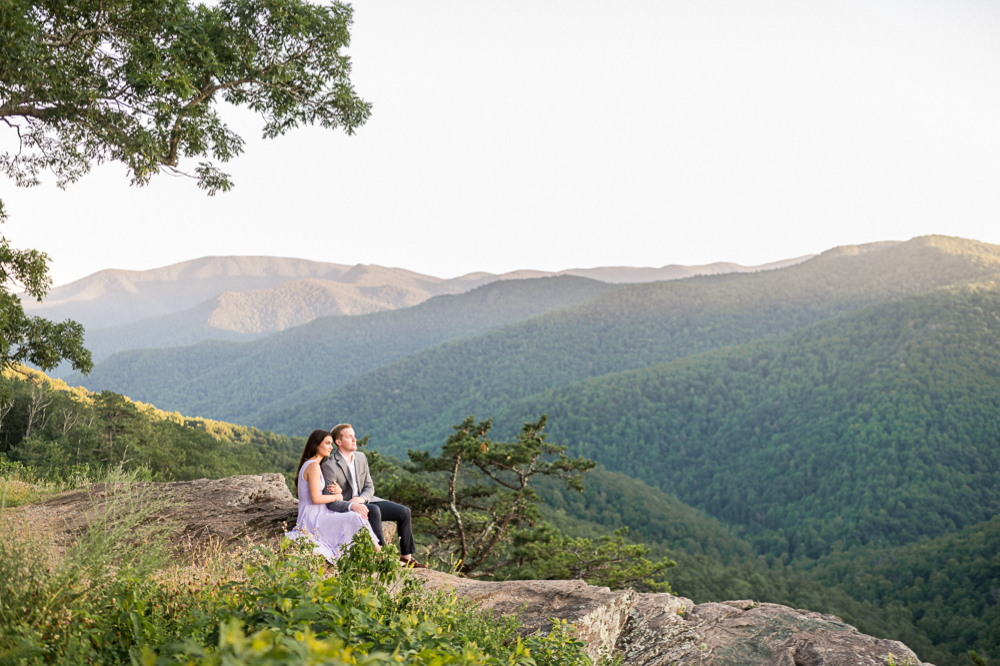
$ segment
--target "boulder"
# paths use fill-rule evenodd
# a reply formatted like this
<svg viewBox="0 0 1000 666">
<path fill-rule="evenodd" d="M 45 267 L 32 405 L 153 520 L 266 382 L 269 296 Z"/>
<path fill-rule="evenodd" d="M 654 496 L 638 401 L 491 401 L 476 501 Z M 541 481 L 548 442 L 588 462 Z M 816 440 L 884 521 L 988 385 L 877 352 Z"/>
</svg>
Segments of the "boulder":
<svg viewBox="0 0 1000 666">
<path fill-rule="evenodd" d="M 624 655 L 623 663 L 638 666 L 694 665 L 719 666 L 754 665 L 796 666 L 884 666 L 891 664 L 917 666 L 923 664 L 908 647 L 896 641 L 875 638 L 864 634 L 836 617 L 774 604 L 738 601 L 692 605 L 671 616 L 668 604 L 647 598 L 660 595 L 638 595 L 637 602 L 616 648 Z"/>
<path fill-rule="evenodd" d="M 698 637 L 692 626 L 684 619 L 693 611 L 694 605 L 691 600 L 660 592 L 659 594 L 638 594 L 635 603 L 631 609 L 626 623 L 615 645 L 616 650 L 623 655 L 623 663 L 636 664 L 650 664 L 669 663 L 663 655 L 669 652 L 676 652 L 684 648 L 696 645 Z"/>
</svg>

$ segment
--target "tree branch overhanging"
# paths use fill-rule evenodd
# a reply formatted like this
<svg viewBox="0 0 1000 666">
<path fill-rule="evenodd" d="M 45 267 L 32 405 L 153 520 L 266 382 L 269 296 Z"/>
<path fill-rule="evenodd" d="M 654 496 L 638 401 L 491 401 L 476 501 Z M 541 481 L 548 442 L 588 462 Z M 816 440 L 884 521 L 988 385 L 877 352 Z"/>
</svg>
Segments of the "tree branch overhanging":
<svg viewBox="0 0 1000 666">
<path fill-rule="evenodd" d="M 182 157 L 205 157 L 210 150 L 221 163 L 238 154 L 241 141 L 214 113 L 194 109 L 213 107 L 219 92 L 246 89 L 226 100 L 237 105 L 248 105 L 266 116 L 265 136 L 275 136 L 301 124 L 315 124 L 352 133 L 367 120 L 371 107 L 355 94 L 349 79 L 349 61 L 342 52 L 349 42 L 350 8 L 337 2 L 323 7 L 301 0 L 224 0 L 211 7 L 191 5 L 185 0 L 162 0 L 143 6 L 124 0 L 108 0 L 93 8 L 55 12 L 30 0 L 12 0 L 10 7 L 0 8 L 0 17 L 17 27 L 10 42 L 0 46 L 0 117 L 33 119 L 39 123 L 21 144 L 34 155 L 3 156 L 4 168 L 20 185 L 34 185 L 41 170 L 53 171 L 61 185 L 75 180 L 87 171 L 87 162 L 110 159 L 126 163 L 135 184 L 143 185 L 163 167 L 181 168 Z M 204 162 L 196 171 L 200 185 L 213 192 L 231 187 L 228 176 Z M 20 66 L 4 67 L 4 59 Z"/>
</svg>

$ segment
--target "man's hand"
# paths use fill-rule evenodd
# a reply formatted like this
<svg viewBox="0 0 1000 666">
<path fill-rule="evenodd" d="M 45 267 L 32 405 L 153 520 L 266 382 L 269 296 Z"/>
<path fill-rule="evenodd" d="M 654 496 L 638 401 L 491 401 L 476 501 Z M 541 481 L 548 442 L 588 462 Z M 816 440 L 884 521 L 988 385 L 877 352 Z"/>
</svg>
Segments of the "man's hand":
<svg viewBox="0 0 1000 666">
<path fill-rule="evenodd" d="M 369 511 L 368 507 L 361 501 L 355 501 L 360 498 L 352 498 L 349 509 L 356 512 L 367 520 Z"/>
</svg>

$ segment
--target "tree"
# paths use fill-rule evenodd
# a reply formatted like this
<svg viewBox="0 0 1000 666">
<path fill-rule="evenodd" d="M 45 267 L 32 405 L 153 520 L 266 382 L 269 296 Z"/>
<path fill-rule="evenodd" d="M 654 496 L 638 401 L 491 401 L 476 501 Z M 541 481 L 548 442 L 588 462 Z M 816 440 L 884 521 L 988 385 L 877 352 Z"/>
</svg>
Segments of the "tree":
<svg viewBox="0 0 1000 666">
<path fill-rule="evenodd" d="M 351 7 L 335 2 L 323 7 L 300 0 L 223 0 L 213 7 L 174 0 L 8 0 L 0 9 L 4 39 L 0 45 L 0 118 L 18 133 L 19 152 L 2 156 L 0 167 L 21 186 L 35 185 L 42 170 L 54 171 L 61 186 L 78 179 L 96 162 L 119 161 L 128 166 L 134 184 L 143 185 L 163 169 L 178 172 L 181 158 L 211 157 L 224 163 L 242 152 L 243 140 L 223 123 L 215 106 L 220 100 L 257 111 L 265 118 L 264 136 L 272 139 L 303 123 L 353 131 L 367 120 L 371 106 L 357 96 L 349 79 L 350 59 L 341 52 L 348 45 Z M 232 187 L 229 177 L 209 162 L 202 162 L 194 169 L 199 185 L 211 194 Z"/>
<path fill-rule="evenodd" d="M 40 426 L 44 426 L 46 410 L 52 402 L 52 398 L 45 382 L 32 385 L 28 410 L 27 429 L 25 434 L 25 438 L 30 437 L 36 421 L 36 416 L 40 416 Z"/>
<path fill-rule="evenodd" d="M 969 650 L 967 654 L 974 666 L 987 666 L 988 662 L 986 658 L 981 657 L 974 651 Z"/>
<path fill-rule="evenodd" d="M 134 433 L 149 424 L 142 417 L 137 407 L 123 395 L 106 390 L 95 396 L 94 401 L 95 410 L 103 426 L 108 448 L 104 462 L 111 463 L 114 452 L 115 438 Z M 120 455 L 124 459 L 125 451 Z"/>
<path fill-rule="evenodd" d="M 19 289 L 40 301 L 51 285 L 51 280 L 48 274 L 48 255 L 36 250 L 20 250 L 12 248 L 8 240 L 0 234 L 0 371 L 21 363 L 29 363 L 45 370 L 53 369 L 62 359 L 70 360 L 75 370 L 87 372 L 92 368 L 91 354 L 83 347 L 83 326 L 70 320 L 55 323 L 42 318 L 25 315 L 19 296 L 12 292 Z M 2 201 L 0 201 L 0 224 L 7 220 Z M 0 388 L 0 402 L 6 402 L 9 398 Z"/>
<path fill-rule="evenodd" d="M 537 422 L 525 422 L 516 440 L 509 442 L 492 441 L 488 436 L 492 420 L 477 422 L 471 416 L 455 427 L 438 457 L 423 451 L 409 451 L 410 464 L 401 468 L 374 451 L 368 453 L 371 469 L 378 475 L 383 493 L 409 506 L 420 527 L 419 534 L 432 537 L 428 555 L 453 566 L 459 573 L 472 577 L 579 579 L 617 589 L 628 586 L 647 591 L 670 591 L 670 585 L 662 580 L 667 569 L 676 565 L 667 558 L 655 563 L 645 558 L 651 551 L 647 545 L 626 543 L 627 527 L 599 539 L 570 538 L 540 519 L 539 497 L 530 485 L 536 474 L 563 480 L 569 489 L 583 490 L 583 475 L 596 464 L 584 458 L 567 458 L 564 447 L 547 442 L 544 430 L 548 418 L 543 414 Z M 358 444 L 367 445 L 367 435 Z"/>
<path fill-rule="evenodd" d="M 190 174 L 181 170 L 182 158 L 211 158 L 224 163 L 242 152 L 243 140 L 223 122 L 215 106 L 221 101 L 250 108 L 264 116 L 264 136 L 272 139 L 303 123 L 352 132 L 369 118 L 370 105 L 357 96 L 350 81 L 350 60 L 343 52 L 350 40 L 351 7 L 335 1 L 324 7 L 301 0 L 224 0 L 211 7 L 178 0 L 5 0 L 0 6 L 0 120 L 17 135 L 18 150 L 0 154 L 0 169 L 21 186 L 38 185 L 41 171 L 51 170 L 61 188 L 83 176 L 94 163 L 117 161 L 127 165 L 133 184 L 143 185 L 163 170 L 192 176 L 209 195 L 232 188 L 231 178 L 209 161 L 199 161 Z M 83 327 L 71 321 L 58 324 L 25 315 L 15 290 L 41 300 L 51 285 L 46 254 L 33 250 L 16 250 L 0 235 L 0 364 L 27 362 L 47 370 L 68 359 L 75 369 L 88 372 L 93 362 L 83 346 Z M 6 218 L 0 201 L 0 223 Z"/>
<path fill-rule="evenodd" d="M 466 575 L 486 575 L 513 562 L 501 548 L 511 541 L 512 529 L 524 525 L 534 525 L 541 517 L 537 508 L 540 498 L 529 485 L 535 474 L 563 479 L 569 488 L 582 489 L 581 475 L 595 466 L 594 462 L 582 458 L 570 459 L 564 453 L 566 448 L 547 442 L 544 432 L 547 417 L 543 415 L 536 423 L 525 423 L 516 440 L 509 442 L 494 442 L 487 437 L 492 420 L 477 422 L 471 416 L 457 426 L 437 457 L 425 451 L 409 451 L 409 472 L 419 475 L 394 482 L 393 495 L 405 498 L 416 516 L 426 522 L 426 531 L 437 539 L 434 548 L 438 557 L 448 553 L 458 559 L 458 571 Z"/>
</svg>

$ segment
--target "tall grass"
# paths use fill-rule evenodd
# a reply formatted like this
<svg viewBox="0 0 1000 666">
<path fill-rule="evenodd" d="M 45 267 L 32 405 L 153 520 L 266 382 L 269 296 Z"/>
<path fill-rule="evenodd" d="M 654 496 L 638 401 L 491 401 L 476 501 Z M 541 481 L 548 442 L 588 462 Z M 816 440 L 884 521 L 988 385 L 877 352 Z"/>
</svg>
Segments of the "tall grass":
<svg viewBox="0 0 1000 666">
<path fill-rule="evenodd" d="M 0 510 L 9 507 L 14 507 L 36 502 L 45 494 L 49 492 L 55 492 L 61 489 L 61 484 L 43 481 L 36 476 L 32 470 L 19 463 L 0 458 Z"/>
<path fill-rule="evenodd" d="M 125 480 L 129 482 L 148 481 L 152 480 L 152 472 L 147 468 L 139 467 L 124 471 L 122 465 L 93 468 L 88 464 L 72 464 L 59 469 L 40 470 L 25 465 L 18 461 L 11 461 L 0 455 L 0 509 L 9 508 L 36 503 L 50 495 L 67 490 L 86 488 L 94 484 L 105 482 L 119 483 Z"/>
<path fill-rule="evenodd" d="M 15 662 L 27 659 L 74 660 L 78 663 L 92 662 L 97 655 L 110 656 L 109 651 L 127 659 L 127 652 L 115 648 L 123 631 L 120 626 L 109 630 L 106 613 L 118 611 L 118 625 L 134 619 L 120 617 L 129 602 L 140 603 L 135 589 L 165 565 L 171 555 L 170 541 L 175 527 L 157 518 L 169 504 L 153 494 L 150 487 L 135 483 L 135 475 L 118 471 L 105 475 L 102 499 L 93 496 L 86 523 L 73 530 L 68 525 L 42 524 L 31 511 L 0 510 L 0 586 L 0 662 Z"/>
</svg>

